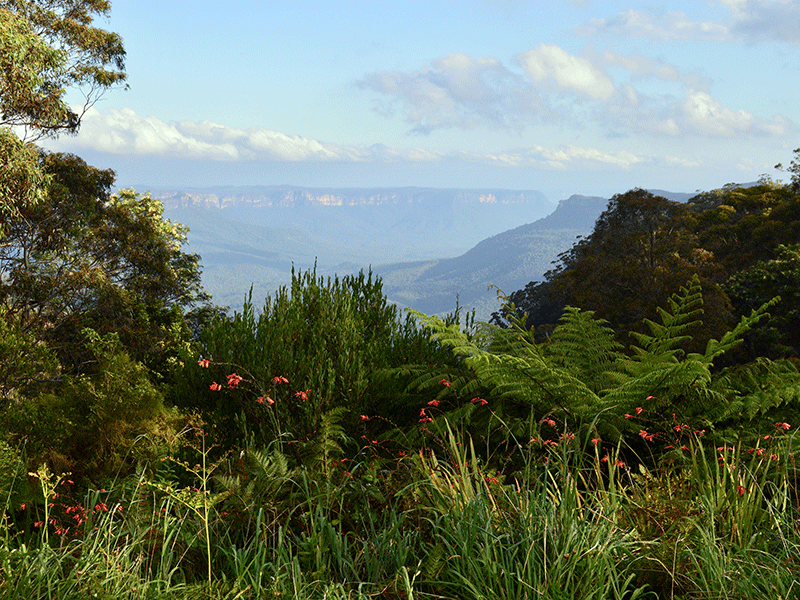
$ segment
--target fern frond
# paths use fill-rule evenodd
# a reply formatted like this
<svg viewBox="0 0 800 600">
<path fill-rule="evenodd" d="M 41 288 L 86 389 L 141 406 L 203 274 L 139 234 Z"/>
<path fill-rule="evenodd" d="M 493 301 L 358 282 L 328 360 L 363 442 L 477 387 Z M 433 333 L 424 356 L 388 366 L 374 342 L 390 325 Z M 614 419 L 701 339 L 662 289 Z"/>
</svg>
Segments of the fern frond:
<svg viewBox="0 0 800 600">
<path fill-rule="evenodd" d="M 653 364 L 675 359 L 683 353 L 679 346 L 692 338 L 684 332 L 702 323 L 700 318 L 703 313 L 703 301 L 699 277 L 695 274 L 685 287 L 681 287 L 679 292 L 668 298 L 668 309 L 657 307 L 661 323 L 657 323 L 649 319 L 644 320 L 652 335 L 632 331 L 631 335 L 639 345 L 633 347 L 635 354 L 633 359 L 644 363 Z"/>
<path fill-rule="evenodd" d="M 752 309 L 750 316 L 743 316 L 739 323 L 733 330 L 726 332 L 720 340 L 709 340 L 704 356 L 704 359 L 710 362 L 719 356 L 732 349 L 741 343 L 741 339 L 744 334 L 761 320 L 770 316 L 767 311 L 781 300 L 780 295 L 767 302 L 757 309 Z"/>
<path fill-rule="evenodd" d="M 342 424 L 342 420 L 348 409 L 344 407 L 336 407 L 324 413 L 321 417 L 318 435 L 310 443 L 311 453 L 310 461 L 313 466 L 322 470 L 326 480 L 330 480 L 331 474 L 331 463 L 334 458 L 342 455 L 343 451 L 338 441 L 347 438 Z"/>
<path fill-rule="evenodd" d="M 607 326 L 607 321 L 595 318 L 593 311 L 582 311 L 578 308 L 567 306 L 564 311 L 559 324 L 554 330 L 549 343 L 546 347 L 547 355 L 552 358 L 554 363 L 572 373 L 592 390 L 598 392 L 611 383 L 609 373 L 614 370 L 616 361 L 621 358 L 622 345 L 616 341 L 614 330 Z"/>
</svg>

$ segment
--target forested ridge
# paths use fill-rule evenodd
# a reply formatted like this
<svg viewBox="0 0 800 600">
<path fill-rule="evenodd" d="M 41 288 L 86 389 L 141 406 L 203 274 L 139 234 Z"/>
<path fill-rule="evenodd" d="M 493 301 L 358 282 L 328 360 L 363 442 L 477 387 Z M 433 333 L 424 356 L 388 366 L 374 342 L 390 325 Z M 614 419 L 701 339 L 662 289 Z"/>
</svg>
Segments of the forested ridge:
<svg viewBox="0 0 800 600">
<path fill-rule="evenodd" d="M 89 104 L 110 86 L 125 85 L 122 39 L 93 23 L 111 10 L 105 0 L 0 1 L 0 489 L 3 505 L 0 548 L 0 598 L 793 598 L 800 592 L 800 501 L 795 453 L 800 412 L 798 293 L 800 289 L 800 148 L 786 169 L 788 183 L 765 177 L 755 186 L 724 185 L 681 204 L 637 188 L 615 195 L 588 235 L 563 254 L 545 279 L 499 297 L 493 323 L 480 323 L 459 308 L 443 319 L 396 308 L 373 272 L 324 279 L 313 270 L 292 272 L 292 282 L 260 302 L 250 296 L 240 312 L 216 307 L 201 286 L 201 257 L 185 251 L 188 229 L 164 218 L 160 200 L 128 189 L 112 194 L 115 174 L 72 155 L 44 151 L 36 142 L 80 127 L 81 115 L 63 101 L 68 88 L 84 89 Z"/>
</svg>

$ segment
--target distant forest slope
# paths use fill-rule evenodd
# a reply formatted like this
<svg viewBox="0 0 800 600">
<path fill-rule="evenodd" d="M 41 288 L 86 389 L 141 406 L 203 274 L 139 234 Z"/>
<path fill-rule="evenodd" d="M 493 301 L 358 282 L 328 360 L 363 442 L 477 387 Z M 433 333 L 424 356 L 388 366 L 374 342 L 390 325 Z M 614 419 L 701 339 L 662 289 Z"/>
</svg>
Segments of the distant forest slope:
<svg viewBox="0 0 800 600">
<path fill-rule="evenodd" d="M 273 186 L 175 190 L 149 189 L 165 203 L 165 216 L 190 227 L 188 249 L 202 256 L 203 281 L 216 303 L 238 309 L 252 285 L 255 304 L 290 281 L 291 268 L 308 269 L 316 264 L 319 275 L 340 276 L 371 268 L 383 278 L 386 295 L 397 304 L 434 315 L 454 310 L 457 299 L 464 309 L 475 308 L 478 319 L 487 319 L 498 307 L 496 291 L 487 289 L 491 284 L 509 293 L 541 278 L 561 252 L 568 250 L 579 236 L 588 234 L 609 200 L 600 197 L 574 195 L 555 206 L 539 192 L 489 189 L 477 190 L 420 188 L 332 189 Z M 694 194 L 653 191 L 673 200 L 685 201 Z"/>
<path fill-rule="evenodd" d="M 252 284 L 257 301 L 289 282 L 292 267 L 307 269 L 316 263 L 320 275 L 347 274 L 376 265 L 459 256 L 482 240 L 519 224 L 534 221 L 552 212 L 555 206 L 538 191 L 436 189 L 426 188 L 328 189 L 274 186 L 267 187 L 184 190 L 151 189 L 152 194 L 164 201 L 166 217 L 189 226 L 189 249 L 202 257 L 204 283 L 217 303 L 238 308 Z"/>
<path fill-rule="evenodd" d="M 538 278 L 549 269 L 558 255 L 572 246 L 578 236 L 590 232 L 596 218 L 606 207 L 607 199 L 575 195 L 561 201 L 555 211 L 546 217 L 487 238 L 459 257 L 426 262 L 379 266 L 376 270 L 383 278 L 387 296 L 400 304 L 428 313 L 434 314 L 453 309 L 458 298 L 459 304 L 467 309 L 475 308 L 477 319 L 486 320 L 498 308 L 496 291 L 488 289 L 491 284 L 508 293 L 525 286 L 530 281 Z"/>
</svg>

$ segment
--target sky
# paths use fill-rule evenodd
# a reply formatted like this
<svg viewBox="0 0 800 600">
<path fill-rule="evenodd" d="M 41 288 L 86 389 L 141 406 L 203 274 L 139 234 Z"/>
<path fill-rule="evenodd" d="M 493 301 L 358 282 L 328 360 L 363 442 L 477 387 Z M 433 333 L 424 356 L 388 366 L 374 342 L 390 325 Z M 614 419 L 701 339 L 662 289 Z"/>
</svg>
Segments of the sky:
<svg viewBox="0 0 800 600">
<path fill-rule="evenodd" d="M 789 163 L 800 142 L 800 3 L 795 0 L 675 0 L 668 2 L 553 0 L 264 1 L 260 0 L 113 0 L 110 17 L 95 23 L 124 37 L 128 89 L 111 89 L 85 114 L 79 135 L 46 142 L 49 149 L 76 153 L 97 167 L 115 169 L 119 187 L 204 187 L 222 185 L 291 185 L 321 187 L 385 187 L 404 186 L 540 190 L 554 202 L 575 193 L 608 196 L 638 187 L 686 193 L 753 181 L 763 174 L 789 179 L 773 168 L 776 163 Z M 81 95 L 72 91 L 68 100 L 79 104 Z"/>
</svg>

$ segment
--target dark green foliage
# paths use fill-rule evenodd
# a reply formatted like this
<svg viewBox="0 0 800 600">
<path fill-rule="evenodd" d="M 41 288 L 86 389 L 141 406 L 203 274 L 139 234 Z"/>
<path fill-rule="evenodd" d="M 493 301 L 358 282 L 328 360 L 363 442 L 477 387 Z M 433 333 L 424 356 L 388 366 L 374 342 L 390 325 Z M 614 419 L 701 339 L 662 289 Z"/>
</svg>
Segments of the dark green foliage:
<svg viewBox="0 0 800 600">
<path fill-rule="evenodd" d="M 186 359 L 184 383 L 174 389 L 174 401 L 183 407 L 200 409 L 219 429 L 218 434 L 231 443 L 237 436 L 236 419 L 247 421 L 247 429 L 258 434 L 262 444 L 284 433 L 298 441 L 314 439 L 321 424 L 322 415 L 338 407 L 345 407 L 350 413 L 350 428 L 360 421 L 359 415 L 380 414 L 387 418 L 402 416 L 405 384 L 386 376 L 378 378 L 379 371 L 403 364 L 429 364 L 437 359 L 431 343 L 410 318 L 400 322 L 396 307 L 388 303 L 379 280 L 370 273 L 325 280 L 313 271 L 293 273 L 292 286 L 279 289 L 274 298 L 267 298 L 263 309 L 257 314 L 250 298 L 246 300 L 243 311 L 230 317 L 217 317 L 207 324 L 202 335 L 202 356 L 211 360 L 210 371 L 197 368 L 196 359 Z M 234 372 L 246 379 L 237 386 L 213 392 L 209 387 L 213 381 L 225 385 L 227 375 Z M 259 397 L 275 401 L 256 402 Z M 286 377 L 288 384 L 274 379 Z"/>
<path fill-rule="evenodd" d="M 694 275 L 698 276 L 707 303 L 703 328 L 692 331 L 693 350 L 700 351 L 709 339 L 722 334 L 730 325 L 731 318 L 728 300 L 719 288 L 720 268 L 709 254 L 698 248 L 696 237 L 691 227 L 693 217 L 687 206 L 639 189 L 614 196 L 596 222 L 591 234 L 560 255 L 558 265 L 545 275 L 545 281 L 530 283 L 525 289 L 512 293 L 508 299 L 514 304 L 517 317 L 527 312 L 527 326 L 540 328 L 539 341 L 550 332 L 556 319 L 567 305 L 595 312 L 617 332 L 619 341 L 628 344 L 627 332 L 644 332 L 643 324 L 658 317 L 658 307 L 665 305 L 671 295 L 679 291 L 682 284 Z M 495 315 L 495 322 L 503 324 L 508 308 Z"/>
<path fill-rule="evenodd" d="M 591 313 L 568 307 L 548 342 L 537 344 L 532 333 L 518 326 L 511 330 L 495 330 L 498 337 L 508 340 L 497 346 L 506 350 L 499 352 L 480 348 L 455 327 L 445 325 L 433 317 L 424 322 L 434 330 L 436 339 L 453 348 L 480 381 L 500 397 L 526 404 L 536 418 L 555 414 L 561 422 L 591 424 L 601 412 L 609 433 L 636 433 L 642 421 L 630 418 L 646 411 L 651 417 L 668 420 L 670 415 L 685 422 L 702 423 L 709 427 L 733 422 L 742 423 L 767 414 L 782 395 L 788 403 L 794 399 L 797 382 L 793 370 L 771 370 L 772 376 L 784 375 L 778 391 L 768 398 L 762 390 L 733 385 L 729 378 L 714 374 L 714 361 L 741 343 L 741 336 L 762 318 L 771 303 L 761 306 L 718 340 L 710 339 L 703 353 L 686 352 L 685 348 L 690 341 L 687 331 L 696 326 L 701 313 L 702 299 L 697 277 L 670 300 L 666 309 L 659 309 L 661 321 L 645 321 L 651 334 L 636 334 L 631 356 L 622 354 L 611 329 Z"/>
<path fill-rule="evenodd" d="M 18 441 L 24 440 L 29 458 L 36 461 L 47 460 L 58 470 L 72 472 L 75 479 L 99 485 L 116 477 L 131 474 L 138 460 L 151 459 L 158 446 L 170 432 L 177 417 L 164 407 L 162 393 L 153 385 L 148 371 L 124 352 L 117 336 L 113 334 L 102 337 L 91 329 L 83 331 L 86 347 L 96 363 L 92 375 L 66 376 L 51 386 L 51 392 L 8 404 L 3 416 L 5 434 Z"/>
<path fill-rule="evenodd" d="M 800 197 L 789 188 L 771 183 L 765 183 L 751 187 L 728 186 L 720 190 L 703 194 L 692 201 L 692 208 L 697 213 L 695 228 L 698 246 L 713 254 L 714 260 L 723 266 L 728 276 L 752 266 L 757 262 L 775 258 L 774 250 L 781 244 L 795 244 L 800 242 Z"/>
<path fill-rule="evenodd" d="M 199 256 L 182 252 L 187 229 L 163 219 L 162 204 L 148 195 L 140 196 L 129 189 L 112 196 L 110 190 L 114 180 L 114 172 L 93 168 L 74 155 L 42 153 L 40 157 L 41 170 L 47 174 L 50 185 L 44 198 L 34 203 L 17 205 L 14 214 L 0 215 L 4 235 L 0 253 L 0 298 L 8 316 L 49 346 L 57 355 L 65 372 L 81 373 L 90 358 L 84 353 L 81 329 L 88 327 L 104 333 L 116 332 L 132 357 L 164 372 L 166 360 L 188 336 L 182 313 L 188 308 L 209 301 L 200 284 Z"/>
<path fill-rule="evenodd" d="M 750 359 L 760 356 L 775 358 L 800 355 L 800 245 L 796 244 L 791 246 L 780 245 L 774 250 L 775 258 L 757 263 L 751 267 L 732 276 L 724 287 L 738 313 L 745 313 L 779 294 L 781 301 L 771 309 L 772 318 L 767 322 L 755 328 L 745 338 L 745 345 Z"/>
</svg>

